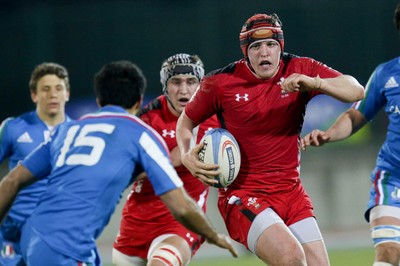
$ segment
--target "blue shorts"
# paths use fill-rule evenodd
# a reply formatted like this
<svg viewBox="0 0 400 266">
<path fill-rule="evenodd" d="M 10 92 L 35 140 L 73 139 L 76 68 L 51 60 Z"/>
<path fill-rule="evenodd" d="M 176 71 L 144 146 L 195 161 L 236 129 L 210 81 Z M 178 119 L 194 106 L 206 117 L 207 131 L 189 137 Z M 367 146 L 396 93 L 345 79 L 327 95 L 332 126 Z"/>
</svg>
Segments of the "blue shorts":
<svg viewBox="0 0 400 266">
<path fill-rule="evenodd" d="M 374 207 L 380 205 L 385 205 L 392 206 L 400 208 L 400 175 L 391 171 L 376 167 L 371 174 L 371 181 L 372 183 L 370 191 L 370 196 L 369 200 L 365 214 L 365 218 L 369 223 L 370 210 Z"/>
<path fill-rule="evenodd" d="M 24 266 L 26 265 L 22 257 L 20 249 L 20 231 L 21 225 L 14 221 L 8 216 L 6 217 L 1 225 L 0 230 L 0 265 L 11 266 Z"/>
<path fill-rule="evenodd" d="M 43 239 L 38 236 L 33 228 L 28 225 L 26 225 L 23 230 L 21 238 L 21 251 L 24 259 L 27 265 L 32 266 L 54 265 L 63 266 L 100 266 L 101 264 L 100 258 L 96 250 L 94 253 L 91 261 L 83 262 L 77 260 L 60 253 L 51 248 Z"/>
</svg>

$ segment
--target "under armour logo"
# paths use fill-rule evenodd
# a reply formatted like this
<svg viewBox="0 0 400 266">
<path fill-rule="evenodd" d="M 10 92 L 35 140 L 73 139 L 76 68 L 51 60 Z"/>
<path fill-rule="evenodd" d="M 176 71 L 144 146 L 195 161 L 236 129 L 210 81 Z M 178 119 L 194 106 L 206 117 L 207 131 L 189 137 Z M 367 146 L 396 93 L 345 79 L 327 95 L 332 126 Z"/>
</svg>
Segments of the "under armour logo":
<svg viewBox="0 0 400 266">
<path fill-rule="evenodd" d="M 239 94 L 234 95 L 236 96 L 236 101 L 238 101 L 239 102 L 242 98 L 245 102 L 246 101 L 250 100 L 248 98 L 249 95 L 247 93 L 242 96 Z"/>
<path fill-rule="evenodd" d="M 174 130 L 168 131 L 165 129 L 163 129 L 162 134 L 163 138 L 164 137 L 170 136 L 170 138 L 175 138 L 175 132 Z"/>
<path fill-rule="evenodd" d="M 187 232 L 186 237 L 190 240 L 188 241 L 193 242 L 194 240 L 194 239 L 189 232 L 188 234 Z"/>
</svg>

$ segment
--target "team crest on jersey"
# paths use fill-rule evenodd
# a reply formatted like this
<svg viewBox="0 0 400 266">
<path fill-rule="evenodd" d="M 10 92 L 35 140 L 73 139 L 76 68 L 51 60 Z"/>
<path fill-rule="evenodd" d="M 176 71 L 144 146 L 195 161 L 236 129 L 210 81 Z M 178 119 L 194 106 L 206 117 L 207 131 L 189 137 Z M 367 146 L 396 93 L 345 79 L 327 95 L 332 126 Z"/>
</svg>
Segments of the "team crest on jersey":
<svg viewBox="0 0 400 266">
<path fill-rule="evenodd" d="M 15 252 L 12 245 L 10 244 L 5 244 L 4 242 L 1 252 L 1 256 L 4 258 L 13 258 L 15 256 Z"/>
<path fill-rule="evenodd" d="M 281 92 L 281 98 L 285 98 L 289 96 L 289 93 L 285 91 L 282 89 Z M 286 79 L 283 77 L 281 77 L 279 81 L 278 83 L 277 81 L 277 85 L 281 86 L 282 82 Z"/>
<path fill-rule="evenodd" d="M 261 205 L 257 202 L 258 198 L 254 197 L 255 198 L 251 197 L 247 199 L 249 200 L 248 201 L 247 206 L 252 206 L 256 209 L 258 209 L 260 206 Z"/>
<path fill-rule="evenodd" d="M 175 138 L 175 131 L 173 130 L 167 131 L 169 130 L 163 129 L 162 134 L 162 135 L 164 138 L 168 136 L 171 138 Z"/>
<path fill-rule="evenodd" d="M 249 99 L 249 95 L 246 93 L 242 95 L 238 93 L 236 95 L 235 93 L 236 99 L 234 99 L 238 102 L 243 100 L 244 101 L 248 101 Z"/>
</svg>

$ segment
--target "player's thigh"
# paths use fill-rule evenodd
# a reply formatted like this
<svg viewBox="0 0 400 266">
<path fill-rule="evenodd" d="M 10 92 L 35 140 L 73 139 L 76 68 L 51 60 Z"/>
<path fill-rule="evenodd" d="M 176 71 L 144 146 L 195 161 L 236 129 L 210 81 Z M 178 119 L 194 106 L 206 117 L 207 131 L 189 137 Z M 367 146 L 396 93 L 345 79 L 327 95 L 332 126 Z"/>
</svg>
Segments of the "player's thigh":
<svg viewBox="0 0 400 266">
<path fill-rule="evenodd" d="M 145 266 L 147 261 L 139 257 L 133 256 L 129 256 L 121 252 L 114 248 L 113 247 L 112 256 L 112 264 L 118 266 Z"/>
<path fill-rule="evenodd" d="M 54 265 L 61 266 L 91 265 L 96 266 L 101 264 L 100 259 L 96 251 L 93 252 L 93 256 L 87 261 L 77 261 L 77 260 L 60 253 L 51 248 L 47 243 L 32 230 L 29 226 L 25 226 L 22 233 L 21 238 L 21 251 L 24 260 L 27 265 L 32 266 Z"/>
<path fill-rule="evenodd" d="M 149 249 L 148 258 L 148 265 L 160 265 L 164 264 L 176 266 L 181 265 L 186 265 L 190 262 L 191 256 L 191 249 L 187 241 L 178 235 L 172 234 L 166 234 L 158 237 L 154 239 Z"/>
<path fill-rule="evenodd" d="M 302 247 L 285 224 L 281 223 L 275 223 L 267 228 L 260 236 L 257 242 L 256 247 L 256 255 L 265 262 L 269 265 L 306 265 L 305 255 Z"/>
<path fill-rule="evenodd" d="M 298 262 L 301 264 L 292 264 L 295 265 L 303 265 L 300 263 L 305 263 L 305 258 L 303 250 L 300 244 L 289 229 L 284 223 L 282 219 L 277 215 L 275 211 L 270 208 L 267 208 L 257 215 L 253 221 L 248 232 L 247 241 L 249 248 L 249 250 L 256 254 L 262 260 L 270 265 L 285 265 Z"/>
<path fill-rule="evenodd" d="M 314 265 L 318 266 L 329 265 L 329 261 L 328 256 L 325 245 L 323 241 L 322 235 L 319 228 L 317 223 L 314 217 L 309 217 L 299 221 L 288 227 L 303 247 L 306 257 L 308 265 L 312 266 Z"/>
</svg>

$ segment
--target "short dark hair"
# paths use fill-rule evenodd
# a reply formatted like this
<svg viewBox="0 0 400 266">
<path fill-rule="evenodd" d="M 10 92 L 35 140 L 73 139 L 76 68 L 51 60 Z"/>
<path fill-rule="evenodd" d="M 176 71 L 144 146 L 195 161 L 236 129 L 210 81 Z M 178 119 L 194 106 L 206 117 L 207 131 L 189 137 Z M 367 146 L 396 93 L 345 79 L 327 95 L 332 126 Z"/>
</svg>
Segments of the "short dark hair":
<svg viewBox="0 0 400 266">
<path fill-rule="evenodd" d="M 100 70 L 94 77 L 94 90 L 100 106 L 111 105 L 117 105 L 126 108 L 130 108 L 143 97 L 147 82 L 140 68 L 132 62 L 124 60 L 120 60 L 106 64 Z"/>
<path fill-rule="evenodd" d="M 64 80 L 67 90 L 69 90 L 70 89 L 69 78 L 68 72 L 66 68 L 56 63 L 49 62 L 45 62 L 36 66 L 31 74 L 31 78 L 29 83 L 29 87 L 31 91 L 36 92 L 37 88 L 37 84 L 38 82 L 43 76 L 48 75 L 55 75 L 59 78 Z"/>
<path fill-rule="evenodd" d="M 394 16 L 394 23 L 398 31 L 399 29 L 400 31 L 400 3 L 398 4 L 397 5 L 395 9 Z"/>
</svg>

